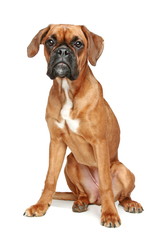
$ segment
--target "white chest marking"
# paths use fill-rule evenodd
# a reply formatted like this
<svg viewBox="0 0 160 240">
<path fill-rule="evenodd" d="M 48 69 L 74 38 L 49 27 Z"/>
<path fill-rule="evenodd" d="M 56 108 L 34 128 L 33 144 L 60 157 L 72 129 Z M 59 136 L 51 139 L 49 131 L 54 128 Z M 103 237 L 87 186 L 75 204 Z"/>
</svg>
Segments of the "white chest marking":
<svg viewBox="0 0 160 240">
<path fill-rule="evenodd" d="M 76 133 L 79 126 L 79 119 L 71 119 L 70 114 L 71 109 L 73 106 L 73 104 L 70 98 L 69 97 L 68 93 L 69 89 L 69 86 L 66 79 L 64 79 L 62 83 L 62 87 L 64 90 L 66 98 L 66 101 L 61 110 L 61 115 L 62 119 L 61 122 L 57 122 L 56 120 L 56 124 L 59 128 L 63 129 L 65 125 L 65 121 L 70 129 L 71 130 Z"/>
</svg>

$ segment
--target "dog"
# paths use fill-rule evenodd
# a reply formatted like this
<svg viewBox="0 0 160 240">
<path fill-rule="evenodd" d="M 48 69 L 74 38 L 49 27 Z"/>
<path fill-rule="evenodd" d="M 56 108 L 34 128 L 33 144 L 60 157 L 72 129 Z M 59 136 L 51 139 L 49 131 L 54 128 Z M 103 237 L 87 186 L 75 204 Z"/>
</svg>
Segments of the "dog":
<svg viewBox="0 0 160 240">
<path fill-rule="evenodd" d="M 132 200 L 130 196 L 135 186 L 135 178 L 132 172 L 121 163 L 118 158 L 118 149 L 120 138 L 120 129 L 116 117 L 108 104 L 103 97 L 102 85 L 95 78 L 89 66 L 88 62 L 94 66 L 101 55 L 103 51 L 103 38 L 96 34 L 88 30 L 85 26 L 60 24 L 56 25 L 53 24 L 39 31 L 29 45 L 27 49 L 28 57 L 33 57 L 38 53 L 40 44 L 44 44 L 44 54 L 48 64 L 47 75 L 54 81 L 50 91 L 46 111 L 46 119 L 50 134 L 49 166 L 42 195 L 37 203 L 26 210 L 24 216 L 34 217 L 43 216 L 51 204 L 52 199 L 74 200 L 74 203 L 72 208 L 74 212 L 82 212 L 87 211 L 89 204 L 96 204 L 101 205 L 101 225 L 108 227 L 117 227 L 121 225 L 121 221 L 115 206 L 115 201 L 118 201 L 125 211 L 132 213 L 141 213 L 143 209 L 140 203 Z M 67 183 L 71 191 L 70 193 L 63 193 L 55 192 L 57 180 L 63 163 L 67 147 L 72 151 L 67 158 L 67 162 L 65 168 L 65 175 Z"/>
</svg>

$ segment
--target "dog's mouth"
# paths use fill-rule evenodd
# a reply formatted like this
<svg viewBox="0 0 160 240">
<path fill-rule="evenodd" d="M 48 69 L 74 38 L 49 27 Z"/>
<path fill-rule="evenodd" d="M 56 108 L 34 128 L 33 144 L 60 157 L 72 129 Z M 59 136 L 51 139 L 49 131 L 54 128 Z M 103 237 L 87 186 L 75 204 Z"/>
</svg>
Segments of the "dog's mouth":
<svg viewBox="0 0 160 240">
<path fill-rule="evenodd" d="M 48 66 L 48 69 L 47 74 L 51 79 L 55 79 L 57 77 L 63 78 L 66 77 L 70 79 L 71 77 L 71 69 L 69 65 L 65 62 L 61 61 L 62 62 L 59 62 L 55 64 L 52 66 Z"/>
</svg>

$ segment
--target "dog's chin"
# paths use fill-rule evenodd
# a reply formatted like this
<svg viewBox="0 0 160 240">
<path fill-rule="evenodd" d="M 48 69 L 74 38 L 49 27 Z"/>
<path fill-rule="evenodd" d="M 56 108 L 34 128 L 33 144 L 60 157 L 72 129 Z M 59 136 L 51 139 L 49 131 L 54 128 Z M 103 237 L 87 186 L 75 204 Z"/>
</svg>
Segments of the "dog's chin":
<svg viewBox="0 0 160 240">
<path fill-rule="evenodd" d="M 75 77 L 72 76 L 70 67 L 65 63 L 59 63 L 57 64 L 53 67 L 52 68 L 48 68 L 47 74 L 53 81 L 56 77 L 63 78 L 67 78 L 71 80 L 75 80 Z"/>
<path fill-rule="evenodd" d="M 55 74 L 56 76 L 61 78 L 70 77 L 71 73 L 70 69 L 68 65 L 64 63 L 61 63 L 57 64 L 54 68 Z"/>
</svg>

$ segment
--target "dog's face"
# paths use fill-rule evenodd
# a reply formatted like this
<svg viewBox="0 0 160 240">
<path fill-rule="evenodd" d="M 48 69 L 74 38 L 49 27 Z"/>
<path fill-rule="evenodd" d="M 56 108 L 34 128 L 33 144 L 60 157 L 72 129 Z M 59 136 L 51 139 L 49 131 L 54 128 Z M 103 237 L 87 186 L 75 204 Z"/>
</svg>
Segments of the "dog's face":
<svg viewBox="0 0 160 240">
<path fill-rule="evenodd" d="M 71 80 L 76 80 L 81 70 L 80 68 L 84 65 L 84 63 L 86 60 L 86 52 L 87 42 L 82 31 L 80 27 L 78 28 L 74 26 L 69 26 L 67 27 L 63 25 L 59 26 L 55 26 L 49 30 L 47 34 L 44 38 L 43 41 L 45 48 L 45 54 L 48 64 L 48 69 L 47 74 L 51 79 L 55 79 L 57 77 L 62 77 L 60 78 L 66 77 Z"/>
<path fill-rule="evenodd" d="M 48 65 L 47 75 L 52 79 L 55 79 L 56 77 L 65 78 L 65 77 L 71 80 L 75 80 L 78 78 L 79 74 L 87 63 L 88 59 L 92 65 L 96 65 L 96 62 L 100 56 L 103 50 L 103 39 L 99 36 L 89 31 L 86 27 L 82 26 L 68 25 L 64 25 L 51 25 L 39 31 L 33 39 L 27 49 L 29 58 L 36 55 L 39 49 L 39 45 L 42 44 L 44 45 L 44 52 Z"/>
</svg>

